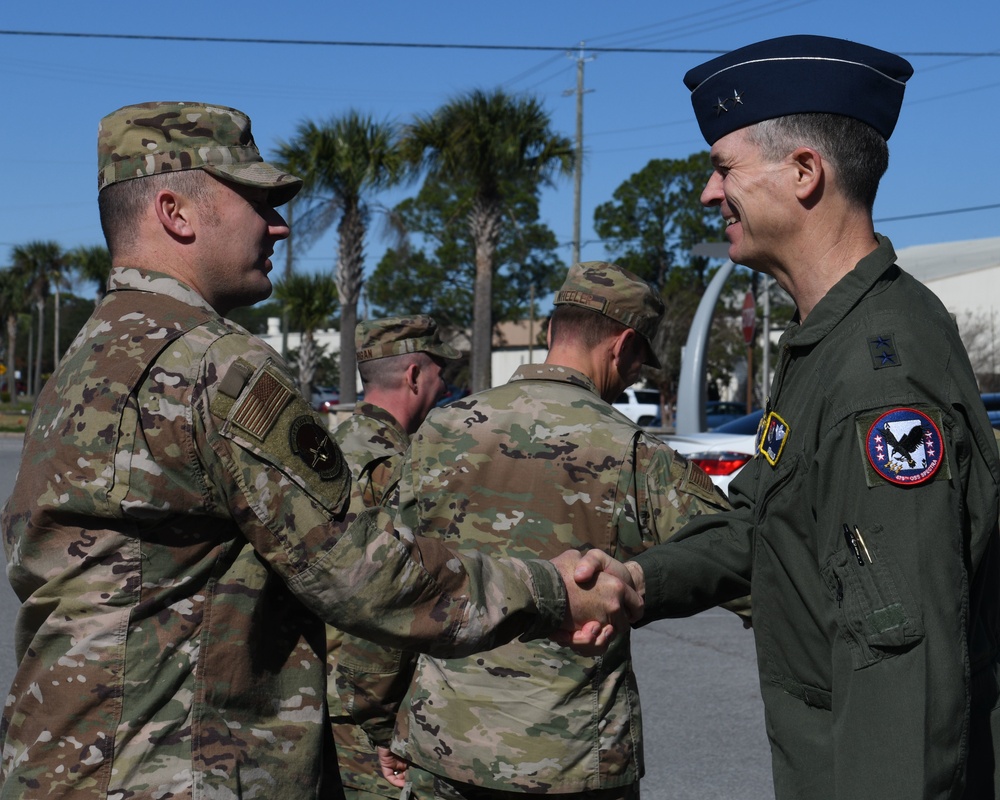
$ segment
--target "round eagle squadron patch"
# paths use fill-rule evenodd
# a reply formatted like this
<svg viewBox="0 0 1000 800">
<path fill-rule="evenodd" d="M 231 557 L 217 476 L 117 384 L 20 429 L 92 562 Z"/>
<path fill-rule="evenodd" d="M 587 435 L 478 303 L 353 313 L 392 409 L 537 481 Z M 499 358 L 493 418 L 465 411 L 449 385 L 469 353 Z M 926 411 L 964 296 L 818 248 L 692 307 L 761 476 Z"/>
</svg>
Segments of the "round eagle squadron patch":
<svg viewBox="0 0 1000 800">
<path fill-rule="evenodd" d="M 944 460 L 944 442 L 938 427 L 926 413 L 910 408 L 895 408 L 878 417 L 868 430 L 866 450 L 869 462 L 876 472 L 891 483 L 903 486 L 919 484 L 932 479 Z"/>
</svg>

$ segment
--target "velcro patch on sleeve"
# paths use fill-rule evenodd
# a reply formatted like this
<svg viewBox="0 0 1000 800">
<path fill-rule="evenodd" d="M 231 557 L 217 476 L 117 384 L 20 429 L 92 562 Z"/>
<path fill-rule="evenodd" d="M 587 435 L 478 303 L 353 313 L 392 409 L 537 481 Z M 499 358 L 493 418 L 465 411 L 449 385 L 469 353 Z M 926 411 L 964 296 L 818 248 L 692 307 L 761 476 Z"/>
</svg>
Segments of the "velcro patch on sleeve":
<svg viewBox="0 0 1000 800">
<path fill-rule="evenodd" d="M 350 497 L 351 476 L 342 452 L 321 420 L 294 386 L 292 380 L 279 365 L 269 359 L 250 376 L 235 402 L 219 391 L 212 405 L 213 414 L 226 411 L 220 433 L 243 449 L 268 462 L 302 488 L 321 506 L 336 514 L 343 510 Z M 249 476 L 245 481 L 250 493 L 254 478 Z"/>
<path fill-rule="evenodd" d="M 282 383 L 266 368 L 257 373 L 252 380 L 251 385 L 237 402 L 230 416 L 232 423 L 246 433 L 261 441 L 265 439 L 282 412 L 294 395 L 293 391 Z"/>
<path fill-rule="evenodd" d="M 790 433 L 790 428 L 787 422 L 775 412 L 771 411 L 762 421 L 758 428 L 756 438 L 758 450 L 772 466 L 776 466 L 779 462 Z"/>
<path fill-rule="evenodd" d="M 692 462 L 689 462 L 689 467 L 686 478 L 688 486 L 697 487 L 703 493 L 707 493 L 713 497 L 715 493 L 715 487 L 709 475 Z"/>
<path fill-rule="evenodd" d="M 940 410 L 935 408 L 921 410 L 905 407 L 897 407 L 861 415 L 855 421 L 862 452 L 863 463 L 869 488 L 887 483 L 899 486 L 914 486 L 933 480 L 950 478 L 950 469 L 942 429 L 942 416 Z"/>
<path fill-rule="evenodd" d="M 244 386 L 245 386 L 252 376 L 255 370 L 254 366 L 240 358 L 231 364 L 227 372 L 219 386 L 219 392 L 233 400 L 237 400 Z"/>
<path fill-rule="evenodd" d="M 318 424 L 311 415 L 305 414 L 294 418 L 289 430 L 289 447 L 295 455 L 324 481 L 332 481 L 346 473 L 346 465 L 342 452 L 331 436 L 328 429 Z"/>
</svg>

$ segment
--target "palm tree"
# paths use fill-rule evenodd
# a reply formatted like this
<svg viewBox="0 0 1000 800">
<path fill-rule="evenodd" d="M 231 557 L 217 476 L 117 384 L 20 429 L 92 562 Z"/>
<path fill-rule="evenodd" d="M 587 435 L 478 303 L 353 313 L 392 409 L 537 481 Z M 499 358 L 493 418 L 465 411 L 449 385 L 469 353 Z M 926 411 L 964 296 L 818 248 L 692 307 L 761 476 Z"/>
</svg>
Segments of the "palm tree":
<svg viewBox="0 0 1000 800">
<path fill-rule="evenodd" d="M 300 124 L 292 141 L 279 143 L 278 160 L 291 171 L 303 178 L 304 212 L 298 217 L 299 234 L 317 235 L 337 221 L 338 247 L 335 275 L 341 303 L 341 339 L 340 364 L 342 401 L 349 404 L 356 400 L 356 355 L 353 343 L 357 319 L 357 306 L 363 284 L 364 243 L 373 209 L 372 199 L 376 194 L 400 182 L 408 175 L 398 151 L 396 125 L 353 111 L 319 124 L 307 120 Z"/>
<path fill-rule="evenodd" d="M 38 317 L 37 346 L 35 352 L 35 366 L 32 385 L 29 389 L 30 393 L 36 397 L 41 387 L 41 365 L 44 330 L 45 302 L 50 292 L 53 281 L 60 282 L 65 256 L 59 244 L 53 241 L 44 241 L 36 240 L 24 245 L 15 246 L 12 251 L 12 260 L 15 268 L 24 276 L 28 283 L 30 297 L 36 308 Z M 55 318 L 58 325 L 58 310 Z"/>
<path fill-rule="evenodd" d="M 431 176 L 446 183 L 465 183 L 473 189 L 467 220 L 470 234 L 475 246 L 476 275 L 474 284 L 471 365 L 473 392 L 491 387 L 492 291 L 495 255 L 502 217 L 509 213 L 506 201 L 510 188 L 527 178 L 550 186 L 556 175 L 571 175 L 574 163 L 572 143 L 568 138 L 556 135 L 550 130 L 550 118 L 536 98 L 511 96 L 498 88 L 490 92 L 475 90 L 452 100 L 431 114 L 418 117 L 402 130 L 401 147 L 404 157 L 412 163 L 427 167 Z"/>
<path fill-rule="evenodd" d="M 288 312 L 290 324 L 298 328 L 302 336 L 298 353 L 299 387 L 302 394 L 308 399 L 312 394 L 312 385 L 319 356 L 315 344 L 314 332 L 328 324 L 337 305 L 337 286 L 332 276 L 323 273 L 311 275 L 292 274 L 275 284 L 275 296 L 283 302 Z M 352 336 L 351 346 L 346 348 L 354 352 Z M 342 333 L 341 351 L 345 350 Z"/>
<path fill-rule="evenodd" d="M 285 262 L 282 275 L 285 282 L 293 276 L 295 248 L 298 238 L 298 227 L 294 219 L 297 198 L 293 198 L 283 207 L 282 212 L 289 230 L 289 234 L 283 242 Z M 274 154 L 271 160 L 279 169 L 290 174 L 298 175 L 306 170 L 306 165 L 301 160 L 305 155 L 286 143 L 279 143 L 280 151 Z M 282 309 L 281 326 L 282 338 L 279 352 L 283 358 L 287 357 L 288 349 L 289 319 L 288 309 L 283 304 Z"/>
<path fill-rule="evenodd" d="M 16 342 L 19 317 L 26 307 L 28 300 L 28 285 L 24 275 L 11 266 L 0 271 L 0 315 L 3 319 L 6 331 L 6 361 L 5 366 L 6 384 L 12 406 L 17 400 L 16 371 Z"/>
<path fill-rule="evenodd" d="M 67 266 L 73 269 L 81 279 L 96 283 L 97 293 L 95 304 L 101 302 L 107 291 L 107 285 L 111 268 L 111 259 L 109 250 L 103 245 L 95 245 L 91 246 L 79 246 L 69 251 L 66 255 Z"/>
</svg>

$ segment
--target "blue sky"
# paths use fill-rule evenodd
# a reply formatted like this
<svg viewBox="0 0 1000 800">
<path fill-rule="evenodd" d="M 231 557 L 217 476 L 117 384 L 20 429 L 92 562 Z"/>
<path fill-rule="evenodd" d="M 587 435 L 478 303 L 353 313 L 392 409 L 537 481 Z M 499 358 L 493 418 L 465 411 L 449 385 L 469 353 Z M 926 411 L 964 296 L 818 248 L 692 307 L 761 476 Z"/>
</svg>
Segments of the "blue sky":
<svg viewBox="0 0 1000 800">
<path fill-rule="evenodd" d="M 0 35 L 0 74 L 6 119 L 0 131 L 0 147 L 7 156 L 0 200 L 0 266 L 12 246 L 35 239 L 54 239 L 65 247 L 102 242 L 96 208 L 95 132 L 100 116 L 123 105 L 148 100 L 195 100 L 231 105 L 250 113 L 258 146 L 266 154 L 303 119 L 324 119 L 353 107 L 381 118 L 404 120 L 469 89 L 497 87 L 537 94 L 551 113 L 555 130 L 572 138 L 575 128 L 575 76 L 579 42 L 586 47 L 585 85 L 582 258 L 606 257 L 592 230 L 593 208 L 611 198 L 613 189 L 653 158 L 682 158 L 704 148 L 681 77 L 686 70 L 720 52 L 777 35 L 812 33 L 849 38 L 905 55 L 914 65 L 898 126 L 890 142 L 891 162 L 875 208 L 877 229 L 891 237 L 896 247 L 997 236 L 1000 176 L 994 141 L 1000 122 L 1000 4 L 993 0 L 953 3 L 906 0 L 723 0 L 711 5 L 668 1 L 512 0 L 503 3 L 370 1 L 363 3 L 246 0 L 242 5 L 206 0 L 184 11 L 109 0 L 99 5 L 41 0 L 35 3 L 5 3 L 0 11 L 1 30 L 445 45 L 556 47 L 558 51 L 174 42 Z M 572 179 L 544 193 L 542 212 L 570 259 L 573 198 Z M 332 267 L 335 240 L 328 235 L 302 256 L 301 269 L 311 271 Z M 592 53 L 588 47 L 694 50 L 712 52 Z M 376 237 L 366 248 L 371 269 L 385 244 Z M 384 197 L 390 205 L 405 194 Z M 944 213 L 993 205 L 985 210 Z"/>
</svg>

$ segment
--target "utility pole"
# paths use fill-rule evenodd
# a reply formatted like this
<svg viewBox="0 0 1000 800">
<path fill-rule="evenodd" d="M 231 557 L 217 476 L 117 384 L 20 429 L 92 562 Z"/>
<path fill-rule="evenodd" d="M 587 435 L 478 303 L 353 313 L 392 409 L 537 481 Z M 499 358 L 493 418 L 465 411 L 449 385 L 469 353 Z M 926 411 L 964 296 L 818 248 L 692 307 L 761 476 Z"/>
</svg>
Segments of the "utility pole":
<svg viewBox="0 0 1000 800">
<path fill-rule="evenodd" d="M 285 211 L 286 220 L 289 230 L 289 234 L 285 241 L 286 253 L 286 263 L 284 269 L 284 279 L 287 285 L 293 273 L 293 244 L 292 233 L 294 200 L 288 202 Z M 281 327 L 282 333 L 280 356 L 287 358 L 288 351 L 289 317 L 287 304 L 283 301 Z"/>
<path fill-rule="evenodd" d="M 529 322 L 528 345 L 528 364 L 533 363 L 534 326 L 535 317 L 534 314 L 534 301 L 535 287 L 533 282 L 530 287 L 529 298 Z"/>
<path fill-rule="evenodd" d="M 573 220 L 572 263 L 578 263 L 580 259 L 581 233 L 582 166 L 583 160 L 583 95 L 594 90 L 584 90 L 584 64 L 589 61 L 593 61 L 596 57 L 584 57 L 584 42 L 580 41 L 579 53 L 576 57 L 577 61 L 577 85 L 575 90 L 567 90 L 563 92 L 564 97 L 576 93 L 576 127 L 575 150 L 574 179 L 574 215 Z M 568 58 L 574 57 L 573 53 L 567 53 Z"/>
</svg>

